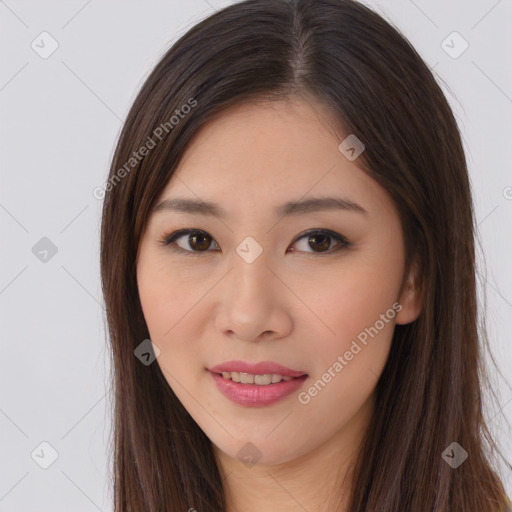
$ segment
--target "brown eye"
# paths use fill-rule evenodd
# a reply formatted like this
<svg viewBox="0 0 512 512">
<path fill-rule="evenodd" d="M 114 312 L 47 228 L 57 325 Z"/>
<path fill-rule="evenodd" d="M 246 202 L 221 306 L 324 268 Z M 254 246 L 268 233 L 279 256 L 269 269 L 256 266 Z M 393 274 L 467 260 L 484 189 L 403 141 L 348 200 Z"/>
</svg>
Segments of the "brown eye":
<svg viewBox="0 0 512 512">
<path fill-rule="evenodd" d="M 161 242 L 164 245 L 171 246 L 178 252 L 187 255 L 198 255 L 201 253 L 205 253 L 212 252 L 208 250 L 212 243 L 213 239 L 209 234 L 201 230 L 193 229 L 186 230 L 182 230 L 175 232 L 168 236 L 165 236 Z"/>
<path fill-rule="evenodd" d="M 321 255 L 326 255 L 350 246 L 350 243 L 342 236 L 333 232 L 321 230 L 317 230 L 313 231 L 310 231 L 297 238 L 294 245 L 298 245 L 302 244 L 302 248 L 299 248 L 299 252 Z M 330 246 L 334 240 L 334 247 Z"/>
<path fill-rule="evenodd" d="M 331 240 L 329 235 L 321 234 L 317 235 L 311 235 L 307 238 L 311 248 L 316 249 L 320 249 L 322 253 L 324 250 L 328 250 L 330 245 Z"/>
<path fill-rule="evenodd" d="M 211 243 L 211 236 L 200 233 L 198 234 L 189 234 L 188 242 L 193 249 L 200 251 L 207 250 Z"/>
</svg>

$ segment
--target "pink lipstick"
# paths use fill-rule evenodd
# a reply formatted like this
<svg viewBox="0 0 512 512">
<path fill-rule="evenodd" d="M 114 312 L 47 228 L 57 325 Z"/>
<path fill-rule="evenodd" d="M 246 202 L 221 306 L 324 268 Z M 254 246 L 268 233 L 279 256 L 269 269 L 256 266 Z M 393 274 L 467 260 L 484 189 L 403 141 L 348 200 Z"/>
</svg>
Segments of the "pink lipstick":
<svg viewBox="0 0 512 512">
<path fill-rule="evenodd" d="M 238 361 L 230 361 L 211 367 L 209 370 L 215 383 L 222 394 L 237 404 L 249 407 L 260 407 L 275 403 L 283 399 L 301 387 L 308 376 L 305 372 L 291 369 L 274 362 L 266 361 L 254 364 Z"/>
</svg>

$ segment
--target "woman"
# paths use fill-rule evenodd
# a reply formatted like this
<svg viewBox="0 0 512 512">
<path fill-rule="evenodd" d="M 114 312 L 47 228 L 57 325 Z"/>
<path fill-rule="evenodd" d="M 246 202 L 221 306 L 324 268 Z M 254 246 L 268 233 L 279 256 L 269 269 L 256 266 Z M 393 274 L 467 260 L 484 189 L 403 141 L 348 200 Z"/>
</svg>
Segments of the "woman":
<svg viewBox="0 0 512 512">
<path fill-rule="evenodd" d="M 494 443 L 483 420 L 480 344 L 477 328 L 473 206 L 464 152 L 454 117 L 430 70 L 403 36 L 373 11 L 351 0 L 247 0 L 220 10 L 188 31 L 163 57 L 143 85 L 129 113 L 118 142 L 107 183 L 102 223 L 101 269 L 114 369 L 114 498 L 116 511 L 188 511 L 323 510 L 349 512 L 488 512 L 507 510 L 504 488 L 490 461 Z"/>
</svg>

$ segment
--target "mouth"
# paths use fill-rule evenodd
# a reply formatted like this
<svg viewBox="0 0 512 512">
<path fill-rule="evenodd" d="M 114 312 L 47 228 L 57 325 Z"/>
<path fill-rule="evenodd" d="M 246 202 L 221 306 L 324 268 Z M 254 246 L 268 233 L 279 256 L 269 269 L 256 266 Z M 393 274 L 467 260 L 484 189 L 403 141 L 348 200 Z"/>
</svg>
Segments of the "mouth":
<svg viewBox="0 0 512 512">
<path fill-rule="evenodd" d="M 241 360 L 231 360 L 216 365 L 207 369 L 212 372 L 239 383 L 256 384 L 268 385 L 272 383 L 278 383 L 284 380 L 289 380 L 296 377 L 301 377 L 308 374 L 306 372 L 290 368 L 274 361 L 263 361 L 255 363 Z"/>
<path fill-rule="evenodd" d="M 308 376 L 308 374 L 304 374 L 299 376 L 293 377 L 283 375 L 275 373 L 261 374 L 252 374 L 244 372 L 233 372 L 226 371 L 222 372 L 211 372 L 226 380 L 241 384 L 264 386 L 270 386 L 278 384 L 282 382 L 287 382 L 293 380 L 305 380 Z"/>
<path fill-rule="evenodd" d="M 237 404 L 246 407 L 264 407 L 274 404 L 299 391 L 308 377 L 307 373 L 295 377 L 285 376 L 278 374 L 250 374 L 243 372 L 215 372 L 208 370 L 219 391 L 227 398 Z"/>
</svg>

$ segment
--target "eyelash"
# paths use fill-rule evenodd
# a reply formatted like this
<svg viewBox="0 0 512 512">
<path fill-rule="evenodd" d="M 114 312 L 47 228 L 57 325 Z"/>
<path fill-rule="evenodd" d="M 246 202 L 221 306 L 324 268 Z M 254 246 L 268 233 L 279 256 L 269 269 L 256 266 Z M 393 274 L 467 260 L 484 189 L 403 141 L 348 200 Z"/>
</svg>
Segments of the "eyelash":
<svg viewBox="0 0 512 512">
<path fill-rule="evenodd" d="M 208 233 L 200 229 L 183 229 L 167 234 L 163 234 L 158 243 L 163 246 L 168 246 L 175 252 L 188 256 L 200 256 L 211 251 L 212 250 L 199 251 L 185 250 L 175 245 L 171 246 L 177 239 L 188 234 L 203 234 L 208 236 L 214 240 Z M 340 243 L 338 246 L 325 252 L 321 252 L 297 251 L 316 256 L 324 256 L 331 255 L 343 249 L 349 248 L 352 244 L 341 235 L 332 231 L 323 229 L 313 229 L 303 233 L 294 240 L 292 245 L 303 238 L 313 234 L 318 234 L 328 236 Z"/>
</svg>

